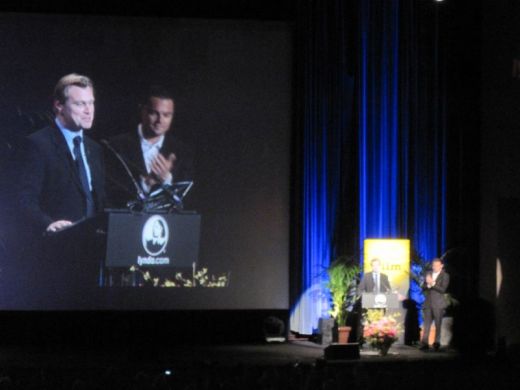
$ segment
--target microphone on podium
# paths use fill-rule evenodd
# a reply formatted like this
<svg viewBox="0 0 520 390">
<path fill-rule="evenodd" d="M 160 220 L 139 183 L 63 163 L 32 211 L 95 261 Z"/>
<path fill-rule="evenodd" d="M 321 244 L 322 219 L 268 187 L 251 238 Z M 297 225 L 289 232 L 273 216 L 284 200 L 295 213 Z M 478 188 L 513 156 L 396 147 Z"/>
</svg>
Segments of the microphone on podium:
<svg viewBox="0 0 520 390">
<path fill-rule="evenodd" d="M 133 175 L 127 164 L 124 159 L 110 144 L 106 139 L 101 139 L 100 142 L 108 148 L 120 162 L 124 168 L 127 174 L 131 180 L 136 190 L 137 196 L 140 201 L 144 201 L 147 197 L 133 176 Z"/>
</svg>

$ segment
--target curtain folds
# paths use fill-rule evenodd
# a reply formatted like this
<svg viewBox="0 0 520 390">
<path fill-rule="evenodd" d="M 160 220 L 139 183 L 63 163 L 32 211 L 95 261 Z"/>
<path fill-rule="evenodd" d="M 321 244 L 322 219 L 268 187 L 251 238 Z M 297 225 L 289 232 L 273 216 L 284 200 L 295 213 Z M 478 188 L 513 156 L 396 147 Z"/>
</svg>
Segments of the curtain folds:
<svg viewBox="0 0 520 390">
<path fill-rule="evenodd" d="M 302 205 L 303 209 L 302 232 L 302 295 L 291 316 L 291 329 L 296 330 L 300 333 L 309 334 L 316 328 L 319 317 L 327 316 L 328 306 L 328 296 L 324 288 L 326 281 L 326 269 L 335 254 L 333 242 L 337 223 L 340 198 L 342 174 L 341 169 L 347 135 L 351 132 L 352 114 L 353 79 L 348 72 L 349 57 L 345 50 L 347 43 L 346 11 L 344 1 L 319 0 L 305 2 L 300 15 L 301 30 L 299 36 L 303 41 L 301 46 L 303 95 L 303 156 Z"/>
<path fill-rule="evenodd" d="M 364 238 L 411 238 L 413 252 L 428 260 L 441 255 L 446 248 L 446 202 L 447 196 L 446 107 L 444 56 L 439 31 L 441 24 L 438 7 L 434 2 L 419 2 L 412 0 L 360 0 L 354 1 L 330 0 L 302 0 L 297 35 L 301 48 L 299 81 L 302 85 L 301 126 L 302 133 L 301 295 L 291 315 L 291 329 L 306 334 L 313 333 L 321 316 L 327 316 L 328 299 L 324 285 L 326 278 L 325 270 L 331 259 L 338 255 L 362 255 Z M 420 301 L 417 285 L 412 284 L 410 298 Z M 341 245 L 355 240 L 356 245 Z M 349 236 L 337 235 L 347 231 Z"/>
</svg>

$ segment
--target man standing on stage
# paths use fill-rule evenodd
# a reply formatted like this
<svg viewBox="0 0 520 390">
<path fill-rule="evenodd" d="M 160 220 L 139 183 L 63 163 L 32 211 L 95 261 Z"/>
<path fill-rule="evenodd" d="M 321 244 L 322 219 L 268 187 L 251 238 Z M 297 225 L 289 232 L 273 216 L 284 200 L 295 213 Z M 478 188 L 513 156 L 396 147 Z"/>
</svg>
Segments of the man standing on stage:
<svg viewBox="0 0 520 390">
<path fill-rule="evenodd" d="M 110 144 L 125 161 L 130 170 L 134 180 L 145 194 L 162 185 L 181 181 L 192 180 L 192 153 L 188 147 L 172 134 L 172 124 L 175 112 L 175 102 L 172 94 L 161 86 L 153 86 L 145 94 L 140 105 L 140 122 L 134 130 L 117 136 L 110 140 Z M 135 199 L 135 189 L 118 161 L 111 161 L 109 168 L 109 199 L 112 207 L 124 207 L 127 201 Z"/>
<path fill-rule="evenodd" d="M 88 77 L 76 74 L 69 74 L 59 80 L 54 91 L 53 107 L 55 118 L 52 124 L 30 135 L 20 155 L 20 180 L 19 199 L 20 209 L 30 224 L 41 232 L 56 232 L 84 218 L 91 217 L 103 210 L 104 196 L 104 169 L 102 148 L 83 133 L 93 125 L 95 106 L 93 83 Z"/>
<path fill-rule="evenodd" d="M 19 294 L 37 307 L 67 308 L 74 307 L 81 302 L 88 304 L 89 297 L 85 289 L 98 287 L 102 242 L 95 234 L 83 229 L 87 225 L 78 223 L 87 220 L 94 223 L 96 215 L 103 211 L 105 195 L 104 182 L 105 175 L 102 148 L 84 133 L 93 125 L 95 109 L 94 87 L 90 78 L 78 74 L 68 74 L 60 79 L 54 89 L 53 104 L 54 118 L 50 124 L 28 136 L 25 143 L 17 152 L 15 166 L 18 170 L 15 183 L 17 194 L 13 201 L 17 203 L 16 211 L 20 213 L 21 231 L 17 245 L 18 260 L 12 264 L 13 272 L 19 280 Z M 63 231 L 77 223 L 77 229 Z"/>
<path fill-rule="evenodd" d="M 365 274 L 358 287 L 359 292 L 362 293 L 367 292 L 372 293 L 385 293 L 391 291 L 390 283 L 387 275 L 380 272 L 380 260 L 377 258 L 373 258 L 371 262 L 372 271 Z"/>
<path fill-rule="evenodd" d="M 432 322 L 435 324 L 435 340 L 433 344 L 434 350 L 439 350 L 440 346 L 442 320 L 447 303 L 445 295 L 449 285 L 450 278 L 448 273 L 444 271 L 444 266 L 441 258 L 435 258 L 432 262 L 432 272 L 427 272 L 422 288 L 425 296 L 425 300 L 423 304 L 423 316 L 424 320 L 421 350 L 429 350 L 429 335 Z"/>
</svg>

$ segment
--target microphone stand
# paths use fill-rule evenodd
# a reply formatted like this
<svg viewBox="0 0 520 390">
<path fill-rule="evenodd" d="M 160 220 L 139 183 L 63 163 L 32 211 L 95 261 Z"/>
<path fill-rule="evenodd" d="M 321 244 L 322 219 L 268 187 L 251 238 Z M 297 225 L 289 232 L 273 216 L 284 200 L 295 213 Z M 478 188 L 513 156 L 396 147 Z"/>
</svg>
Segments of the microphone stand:
<svg viewBox="0 0 520 390">
<path fill-rule="evenodd" d="M 103 139 L 100 142 L 108 148 L 116 157 L 124 168 L 131 180 L 136 190 L 138 196 L 137 200 L 128 202 L 127 207 L 132 211 L 138 211 L 151 212 L 163 211 L 171 212 L 172 210 L 183 211 L 183 198 L 193 185 L 193 181 L 185 182 L 180 182 L 183 186 L 179 188 L 174 185 L 167 185 L 163 184 L 160 188 L 147 195 L 143 191 L 139 184 L 138 184 L 124 159 L 110 144 L 107 140 Z"/>
<path fill-rule="evenodd" d="M 126 172 L 130 178 L 136 190 L 138 197 L 139 201 L 144 201 L 147 197 L 144 193 L 139 185 L 133 176 L 132 172 L 131 171 L 121 155 L 113 148 L 107 140 L 103 139 L 100 142 L 108 148 L 116 157 L 120 162 L 124 168 Z"/>
</svg>

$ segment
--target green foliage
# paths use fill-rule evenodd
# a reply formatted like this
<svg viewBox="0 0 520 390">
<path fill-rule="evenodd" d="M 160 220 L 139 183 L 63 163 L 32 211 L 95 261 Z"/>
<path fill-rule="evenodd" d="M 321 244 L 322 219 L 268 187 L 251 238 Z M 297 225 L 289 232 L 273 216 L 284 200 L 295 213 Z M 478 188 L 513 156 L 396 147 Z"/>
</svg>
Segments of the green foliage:
<svg viewBox="0 0 520 390">
<path fill-rule="evenodd" d="M 357 298 L 356 293 L 358 277 L 359 279 L 360 267 L 355 262 L 353 258 L 347 257 L 340 257 L 331 264 L 327 270 L 329 281 L 326 286 L 330 291 L 332 299 L 332 308 L 330 312 L 331 316 L 336 319 L 338 326 L 345 326 L 347 321 L 348 315 L 351 310 L 354 303 Z"/>
</svg>

